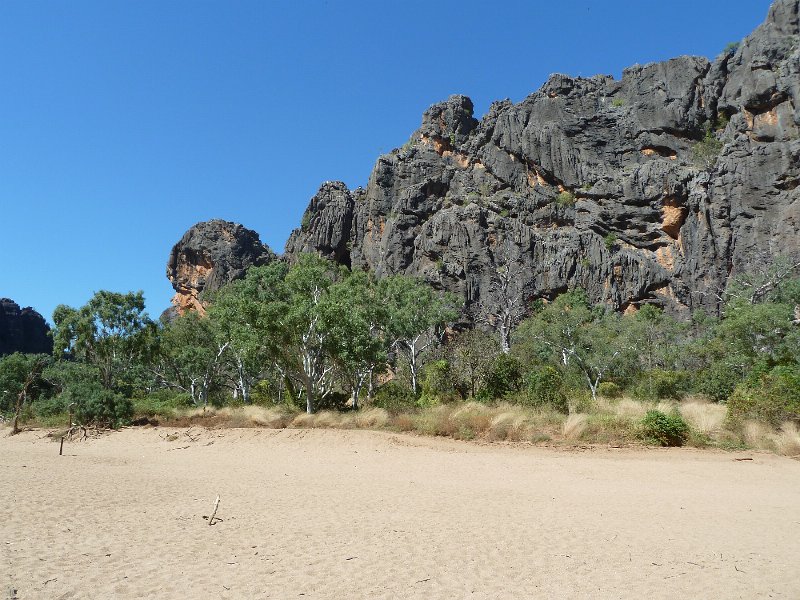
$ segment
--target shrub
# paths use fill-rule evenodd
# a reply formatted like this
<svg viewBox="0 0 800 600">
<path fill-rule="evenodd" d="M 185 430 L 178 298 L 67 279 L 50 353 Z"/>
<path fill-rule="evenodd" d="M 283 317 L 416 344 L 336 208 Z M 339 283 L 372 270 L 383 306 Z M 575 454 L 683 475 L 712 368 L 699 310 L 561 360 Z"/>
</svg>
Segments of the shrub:
<svg viewBox="0 0 800 600">
<path fill-rule="evenodd" d="M 622 394 L 622 390 L 616 383 L 612 382 L 601 382 L 598 387 L 598 395 L 604 398 L 613 399 L 620 398 Z"/>
<path fill-rule="evenodd" d="M 724 402 L 729 398 L 737 384 L 741 380 L 741 376 L 737 370 L 721 361 L 713 363 L 699 374 L 695 387 L 695 391 L 717 402 Z"/>
<path fill-rule="evenodd" d="M 67 414 L 68 412 L 68 406 L 61 394 L 54 397 L 43 399 L 35 403 L 35 412 L 38 417 L 47 418 Z"/>
<path fill-rule="evenodd" d="M 613 99 L 611 103 L 613 107 L 617 107 L 617 108 L 621 107 L 625 105 L 625 99 L 620 97 L 618 97 Z"/>
<path fill-rule="evenodd" d="M 521 373 L 521 365 L 518 359 L 508 354 L 501 353 L 493 361 L 486 375 L 484 382 L 484 387 L 479 391 L 478 396 L 483 401 L 501 398 L 508 394 L 519 390 L 522 378 Z"/>
<path fill-rule="evenodd" d="M 396 381 L 391 381 L 378 388 L 374 400 L 374 405 L 387 411 L 392 414 L 396 414 L 411 411 L 415 409 L 417 405 L 417 399 L 412 390 L 408 387 Z"/>
<path fill-rule="evenodd" d="M 421 396 L 419 402 L 420 406 L 432 406 L 438 404 L 455 400 L 457 394 L 453 385 L 450 364 L 447 360 L 435 360 L 425 366 L 421 383 Z"/>
<path fill-rule="evenodd" d="M 724 145 L 722 141 L 718 140 L 714 133 L 710 123 L 707 123 L 704 138 L 695 144 L 692 150 L 695 161 L 698 166 L 705 168 L 709 168 L 714 165 Z"/>
<path fill-rule="evenodd" d="M 736 41 L 737 42 L 731 42 L 727 44 L 723 50 L 723 54 L 735 54 L 739 48 L 740 46 L 740 42 Z"/>
<path fill-rule="evenodd" d="M 649 410 L 641 421 L 640 430 L 640 437 L 648 443 L 657 444 L 663 446 L 681 446 L 686 442 L 690 430 L 688 425 L 684 420 L 679 413 L 675 412 L 670 415 L 658 410 Z"/>
<path fill-rule="evenodd" d="M 575 197 L 573 193 L 566 190 L 561 192 L 557 195 L 555 199 L 555 203 L 559 206 L 570 207 L 575 204 Z"/>
<path fill-rule="evenodd" d="M 524 404 L 535 407 L 549 406 L 560 412 L 567 413 L 568 409 L 566 397 L 563 390 L 563 379 L 560 373 L 554 368 L 550 366 L 546 366 L 531 371 L 526 375 L 524 393 L 519 395 Z"/>
<path fill-rule="evenodd" d="M 658 369 L 652 369 L 643 373 L 638 383 L 633 390 L 634 394 L 637 398 L 646 400 L 679 399 L 683 396 L 686 385 L 686 374 L 682 372 Z"/>
<path fill-rule="evenodd" d="M 94 382 L 80 382 L 70 386 L 60 394 L 60 400 L 66 408 L 73 403 L 76 422 L 84 425 L 95 424 L 116 427 L 128 421 L 133 416 L 133 407 L 131 400 L 104 388 Z"/>
<path fill-rule="evenodd" d="M 777 367 L 754 383 L 743 383 L 738 385 L 728 401 L 728 417 L 731 424 L 737 425 L 747 419 L 752 419 L 777 427 L 786 421 L 800 422 L 800 368 L 782 367 Z"/>
<path fill-rule="evenodd" d="M 605 246 L 607 250 L 612 250 L 615 246 L 619 237 L 615 233 L 609 232 L 603 239 Z"/>
<path fill-rule="evenodd" d="M 141 416 L 153 417 L 157 416 L 168 417 L 175 415 L 176 409 L 193 407 L 193 405 L 190 394 L 167 389 L 160 389 L 152 392 L 141 398 L 135 398 L 133 401 L 133 414 Z"/>
</svg>

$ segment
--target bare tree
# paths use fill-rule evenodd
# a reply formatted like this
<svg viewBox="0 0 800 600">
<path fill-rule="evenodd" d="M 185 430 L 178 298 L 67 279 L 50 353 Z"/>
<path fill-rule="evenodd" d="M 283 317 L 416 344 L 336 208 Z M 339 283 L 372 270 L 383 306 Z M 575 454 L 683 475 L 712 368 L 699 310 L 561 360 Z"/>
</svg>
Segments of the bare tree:
<svg viewBox="0 0 800 600">
<path fill-rule="evenodd" d="M 742 301 L 748 304 L 756 304 L 766 301 L 770 295 L 779 291 L 783 284 L 787 282 L 795 273 L 800 271 L 800 259 L 777 256 L 764 269 L 752 270 L 735 277 L 724 293 L 725 299 L 729 301 Z"/>
<path fill-rule="evenodd" d="M 491 281 L 486 301 L 481 302 L 481 311 L 485 322 L 499 334 L 502 353 L 509 353 L 511 346 L 511 334 L 524 316 L 525 312 L 522 275 L 524 270 L 517 249 L 507 243 L 503 245 L 498 266 L 491 276 Z"/>
</svg>

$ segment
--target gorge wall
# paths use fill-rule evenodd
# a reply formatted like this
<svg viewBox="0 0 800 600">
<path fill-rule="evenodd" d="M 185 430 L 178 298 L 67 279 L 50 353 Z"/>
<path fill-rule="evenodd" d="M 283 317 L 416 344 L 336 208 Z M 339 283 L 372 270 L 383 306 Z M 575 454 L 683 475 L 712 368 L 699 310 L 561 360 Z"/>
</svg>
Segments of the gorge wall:
<svg viewBox="0 0 800 600">
<path fill-rule="evenodd" d="M 49 334 L 50 328 L 40 313 L 29 307 L 22 308 L 15 302 L 6 298 L 0 298 L 0 356 L 11 354 L 15 352 L 28 353 L 40 353 L 51 354 L 53 349 L 53 342 Z"/>
<path fill-rule="evenodd" d="M 365 188 L 350 190 L 341 182 L 325 182 L 310 202 L 301 227 L 290 235 L 284 257 L 291 261 L 303 252 L 314 252 L 356 269 L 369 269 L 379 275 L 400 274 L 420 276 L 438 288 L 462 296 L 467 319 L 477 318 L 491 300 L 492 281 L 500 268 L 514 269 L 517 288 L 524 298 L 551 297 L 576 286 L 585 289 L 594 303 L 606 303 L 618 310 L 635 310 L 641 303 L 655 303 L 676 314 L 701 308 L 718 311 L 717 293 L 739 272 L 762 267 L 772 256 L 800 254 L 800 38 L 798 0 L 776 0 L 764 24 L 734 49 L 727 50 L 713 62 L 701 57 L 685 57 L 626 69 L 620 81 L 606 75 L 583 79 L 554 74 L 541 89 L 516 105 L 507 100 L 494 103 L 481 121 L 474 118 L 472 101 L 456 95 L 424 112 L 422 124 L 404 147 L 379 157 Z M 186 261 L 173 249 L 168 272 L 179 293 L 193 299 L 192 281 L 202 281 L 203 260 Z M 244 270 L 227 268 L 221 282 Z M 186 275 L 180 265 L 192 263 L 195 275 Z"/>
<path fill-rule="evenodd" d="M 585 79 L 554 74 L 541 89 L 518 104 L 497 101 L 482 120 L 473 119 L 471 100 L 459 95 L 430 108 L 407 146 L 380 157 L 365 189 L 349 190 L 340 182 L 324 183 L 309 205 L 302 228 L 294 231 L 285 248 L 288 256 L 311 250 L 356 268 L 369 268 L 379 274 L 410 273 L 463 296 L 468 313 L 479 311 L 497 267 L 516 263 L 525 297 L 551 297 L 571 287 L 584 287 L 592 299 L 623 310 L 650 301 L 676 312 L 703 306 L 716 311 L 716 295 L 733 273 L 762 266 L 766 257 L 781 253 L 797 253 L 800 228 L 800 94 L 800 56 L 797 0 L 775 1 L 765 22 L 734 51 L 725 52 L 712 63 L 704 58 L 688 57 L 626 69 L 620 81 L 603 75 Z"/>
</svg>

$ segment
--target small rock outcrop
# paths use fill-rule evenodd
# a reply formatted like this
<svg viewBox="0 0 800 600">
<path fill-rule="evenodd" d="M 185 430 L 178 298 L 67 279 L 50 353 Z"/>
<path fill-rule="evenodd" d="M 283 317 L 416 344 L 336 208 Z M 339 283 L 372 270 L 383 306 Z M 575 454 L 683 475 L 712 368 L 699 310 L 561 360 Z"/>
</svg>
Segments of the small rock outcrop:
<svg viewBox="0 0 800 600">
<path fill-rule="evenodd" d="M 195 224 L 172 249 L 167 264 L 167 276 L 176 292 L 172 300 L 173 306 L 161 316 L 169 320 L 189 309 L 204 313 L 203 293 L 217 290 L 227 283 L 243 277 L 248 267 L 268 264 L 276 258 L 274 253 L 261 241 L 257 233 L 236 223 L 217 219 Z"/>
<path fill-rule="evenodd" d="M 800 37 L 798 0 L 775 0 L 765 23 L 739 45 L 711 62 L 703 57 L 685 57 L 626 69 L 620 81 L 606 75 L 585 79 L 553 74 L 541 89 L 521 102 L 497 101 L 480 121 L 474 119 L 471 99 L 457 95 L 427 110 L 409 145 L 378 158 L 366 188 L 351 191 L 341 182 L 326 182 L 312 199 L 299 227 L 286 244 L 287 259 L 310 250 L 353 268 L 370 269 L 379 275 L 412 274 L 464 298 L 466 318 L 479 318 L 488 301 L 491 282 L 499 267 L 515 265 L 525 298 L 552 297 L 572 287 L 585 288 L 592 301 L 629 311 L 644 303 L 655 303 L 674 313 L 719 309 L 717 293 L 734 274 L 761 267 L 771 256 L 800 254 Z"/>
<path fill-rule="evenodd" d="M 12 300 L 5 298 L 0 298 L 0 356 L 17 352 L 34 354 L 38 353 L 51 354 L 53 350 L 53 341 L 49 334 L 50 327 L 40 313 L 29 307 L 22 308 Z"/>
</svg>

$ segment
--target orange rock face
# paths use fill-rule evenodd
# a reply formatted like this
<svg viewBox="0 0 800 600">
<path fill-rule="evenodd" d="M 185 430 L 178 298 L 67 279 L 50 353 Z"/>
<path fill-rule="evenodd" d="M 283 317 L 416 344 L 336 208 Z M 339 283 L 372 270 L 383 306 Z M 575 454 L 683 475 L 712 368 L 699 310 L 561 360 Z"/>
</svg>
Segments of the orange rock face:
<svg viewBox="0 0 800 600">
<path fill-rule="evenodd" d="M 173 309 L 166 311 L 171 314 L 183 315 L 189 310 L 204 314 L 207 308 L 202 293 L 216 290 L 229 282 L 243 277 L 250 266 L 266 264 L 276 259 L 275 254 L 265 245 L 261 243 L 258 234 L 236 223 L 219 220 L 212 220 L 197 224 L 188 230 L 172 250 L 167 265 L 167 276 L 176 292 L 172 300 Z"/>
</svg>

